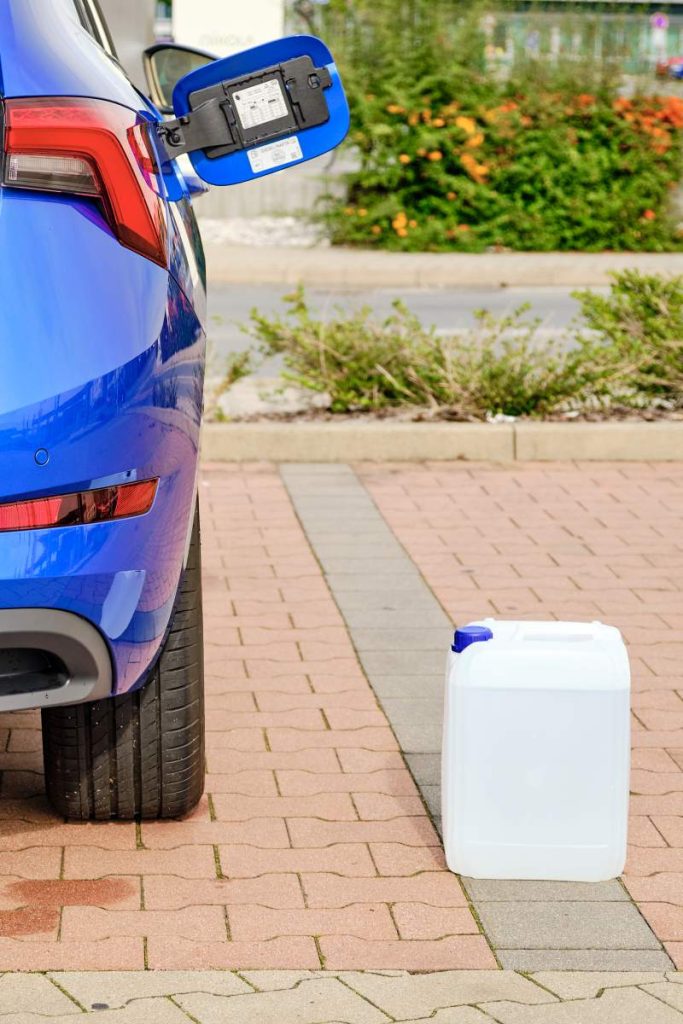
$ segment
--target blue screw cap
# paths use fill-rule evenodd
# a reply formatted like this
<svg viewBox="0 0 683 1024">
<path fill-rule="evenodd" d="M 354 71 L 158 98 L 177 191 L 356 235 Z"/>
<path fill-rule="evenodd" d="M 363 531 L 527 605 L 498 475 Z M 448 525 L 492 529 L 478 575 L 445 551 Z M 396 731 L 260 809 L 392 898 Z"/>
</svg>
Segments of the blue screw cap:
<svg viewBox="0 0 683 1024">
<path fill-rule="evenodd" d="M 488 627 L 477 625 L 468 625 L 456 631 L 452 651 L 456 653 L 461 653 L 468 647 L 473 644 L 488 641 L 493 639 L 493 633 Z"/>
</svg>

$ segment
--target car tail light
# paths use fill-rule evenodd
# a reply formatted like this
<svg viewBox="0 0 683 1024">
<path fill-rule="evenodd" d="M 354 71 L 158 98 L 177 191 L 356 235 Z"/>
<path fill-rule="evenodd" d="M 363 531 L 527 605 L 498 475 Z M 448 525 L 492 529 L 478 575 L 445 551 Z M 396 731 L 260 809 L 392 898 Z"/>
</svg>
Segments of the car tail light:
<svg viewBox="0 0 683 1024">
<path fill-rule="evenodd" d="M 95 197 L 101 202 L 112 230 L 123 245 L 164 266 L 167 262 L 165 211 L 156 185 L 155 156 L 145 129 L 146 122 L 125 107 L 99 100 L 63 98 L 5 100 L 5 152 L 3 182 L 8 187 Z"/>
<path fill-rule="evenodd" d="M 19 502 L 0 504 L 0 532 L 83 525 L 141 515 L 149 511 L 156 495 L 158 479 L 147 481 Z"/>
</svg>

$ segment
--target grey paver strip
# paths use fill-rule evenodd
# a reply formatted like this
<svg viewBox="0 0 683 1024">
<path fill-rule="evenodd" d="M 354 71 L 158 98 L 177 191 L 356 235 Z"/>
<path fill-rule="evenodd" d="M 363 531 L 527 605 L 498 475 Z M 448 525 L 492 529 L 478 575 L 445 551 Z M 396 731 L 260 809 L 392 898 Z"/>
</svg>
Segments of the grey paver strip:
<svg viewBox="0 0 683 1024">
<path fill-rule="evenodd" d="M 519 949 L 513 950 L 497 949 L 496 954 L 503 969 L 533 973 L 552 970 L 572 972 L 585 972 L 604 971 L 613 972 L 650 970 L 655 971 L 662 971 L 667 969 L 671 962 L 668 954 L 661 950 L 617 950 L 596 948 L 575 950 L 567 949 Z"/>
<path fill-rule="evenodd" d="M 676 1010 L 650 995 L 636 988 L 617 989 L 607 990 L 601 998 L 589 1001 L 581 1000 L 559 1003 L 552 1006 L 534 1007 L 507 1002 L 487 1005 L 486 1010 L 499 1024 L 681 1024 L 681 1016 Z"/>
<path fill-rule="evenodd" d="M 159 971 L 123 972 L 62 972 L 49 975 L 54 978 L 61 988 L 70 994 L 88 1010 L 93 1004 L 105 1004 L 112 1008 L 123 1007 L 133 999 L 170 996 L 185 993 L 206 991 L 219 995 L 234 995 L 251 991 L 249 984 L 233 973 L 217 971 Z M 0 1006 L 2 1006 L 2 988 L 0 983 Z"/>
<path fill-rule="evenodd" d="M 629 902 L 629 897 L 622 885 L 617 880 L 600 883 L 571 883 L 550 881 L 498 880 L 482 880 L 463 877 L 462 881 L 471 899 L 478 903 L 490 902 L 539 901 L 545 902 L 552 901 L 604 901 Z"/>
<path fill-rule="evenodd" d="M 632 903 L 571 901 L 478 903 L 478 911 L 484 927 L 495 947 L 505 949 L 541 949 L 564 948 L 568 949 L 659 950 L 661 945 Z"/>
<path fill-rule="evenodd" d="M 356 647 L 362 666 L 386 714 L 431 814 L 438 821 L 440 802 L 438 759 L 441 748 L 443 677 L 447 646 L 452 624 L 413 563 L 381 515 L 367 490 L 349 466 L 282 465 L 281 475 Z M 573 967 L 600 970 L 664 969 L 672 965 L 668 956 L 619 883 L 595 886 L 565 884 L 549 888 L 544 899 L 542 889 L 525 883 L 468 883 L 468 893 L 503 967 L 529 970 Z M 352 547 L 356 536 L 364 554 L 354 557 Z M 343 544 L 343 556 L 335 544 Z"/>
</svg>

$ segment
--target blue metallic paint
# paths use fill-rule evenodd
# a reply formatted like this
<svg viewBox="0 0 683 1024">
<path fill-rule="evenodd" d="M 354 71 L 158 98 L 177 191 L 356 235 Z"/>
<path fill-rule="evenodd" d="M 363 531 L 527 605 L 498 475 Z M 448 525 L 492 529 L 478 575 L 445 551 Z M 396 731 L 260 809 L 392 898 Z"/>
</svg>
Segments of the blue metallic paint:
<svg viewBox="0 0 683 1024">
<path fill-rule="evenodd" d="M 0 608 L 49 607 L 77 613 L 98 626 L 108 641 L 113 658 L 117 693 L 142 683 L 168 628 L 185 552 L 195 496 L 205 351 L 205 276 L 201 243 L 187 194 L 178 204 L 167 203 L 170 272 L 119 245 L 93 201 L 0 189 L 0 500 L 62 493 L 117 482 L 160 477 L 154 508 L 144 516 L 112 523 L 0 534 Z M 67 0 L 3 0 L 0 10 L 0 54 L 4 97 L 23 95 L 78 95 L 113 100 L 149 117 L 151 108 L 73 17 Z M 44 466 L 34 456 L 42 448 L 50 454 Z"/>
</svg>

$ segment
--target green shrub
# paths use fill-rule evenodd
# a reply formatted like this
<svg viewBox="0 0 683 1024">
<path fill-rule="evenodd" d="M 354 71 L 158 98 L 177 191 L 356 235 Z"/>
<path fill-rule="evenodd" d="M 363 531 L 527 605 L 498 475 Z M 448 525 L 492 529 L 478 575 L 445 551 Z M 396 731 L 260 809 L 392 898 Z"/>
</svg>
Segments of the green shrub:
<svg viewBox="0 0 683 1024">
<path fill-rule="evenodd" d="M 590 364 L 598 393 L 622 396 L 625 402 L 657 404 L 675 408 L 683 406 L 683 278 L 641 274 L 635 271 L 625 271 L 614 276 L 614 283 L 608 297 L 586 291 L 575 293 L 581 303 L 583 321 L 597 341 L 588 336 L 582 339 L 582 349 L 586 362 Z"/>
<path fill-rule="evenodd" d="M 285 299 L 285 314 L 268 317 L 254 311 L 249 331 L 265 356 L 282 355 L 285 364 L 284 379 L 308 390 L 328 394 L 332 413 L 375 412 L 404 409 L 427 415 L 463 420 L 505 416 L 541 417 L 556 413 L 609 412 L 618 409 L 683 409 L 683 278 L 666 278 L 629 271 L 617 274 L 609 296 L 577 291 L 583 314 L 571 337 L 553 343 L 538 335 L 538 321 L 528 319 L 526 306 L 501 319 L 481 311 L 472 330 L 447 336 L 425 326 L 398 300 L 390 316 L 378 321 L 367 308 L 351 314 L 336 309 L 330 319 L 322 320 L 311 313 L 302 287 Z"/>
<path fill-rule="evenodd" d="M 269 317 L 253 312 L 251 333 L 260 343 L 263 355 L 283 354 L 285 366 L 284 379 L 301 387 L 329 395 L 331 411 L 342 413 L 411 408 L 454 419 L 476 419 L 494 415 L 540 416 L 577 397 L 585 383 L 578 354 L 537 339 L 538 322 L 525 319 L 525 307 L 506 318 L 496 319 L 485 313 L 478 314 L 476 329 L 464 336 L 443 337 L 421 323 L 400 301 L 395 301 L 392 315 L 378 322 L 367 307 L 350 315 L 338 309 L 328 321 L 313 317 L 302 289 L 285 298 L 287 309 L 283 316 Z"/>
<path fill-rule="evenodd" d="M 521 250 L 666 250 L 683 246 L 671 210 L 671 192 L 680 182 L 682 169 L 683 100 L 676 97 L 644 97 L 628 100 L 619 96 L 614 63 L 587 56 L 577 63 L 523 58 L 505 81 L 486 68 L 485 39 L 480 29 L 483 4 L 455 0 L 334 0 L 308 15 L 311 25 L 325 34 L 338 56 L 353 109 L 350 140 L 360 167 L 347 175 L 348 198 L 329 197 L 322 214 L 334 243 L 411 251 L 483 251 L 494 247 Z M 569 15 L 587 25 L 586 10 Z"/>
</svg>

